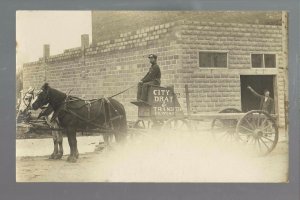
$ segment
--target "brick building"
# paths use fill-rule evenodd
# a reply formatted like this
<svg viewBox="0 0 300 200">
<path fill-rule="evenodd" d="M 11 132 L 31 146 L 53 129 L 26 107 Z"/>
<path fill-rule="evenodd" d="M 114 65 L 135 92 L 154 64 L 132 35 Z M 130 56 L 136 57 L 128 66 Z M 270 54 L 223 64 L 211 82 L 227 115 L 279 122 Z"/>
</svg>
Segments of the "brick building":
<svg viewBox="0 0 300 200">
<path fill-rule="evenodd" d="M 53 87 L 66 92 L 73 88 L 72 94 L 89 99 L 112 95 L 129 87 L 136 84 L 148 70 L 149 65 L 147 55 L 153 53 L 158 55 L 158 62 L 162 71 L 162 85 L 173 85 L 183 108 L 186 107 L 184 88 L 187 83 L 189 87 L 191 108 L 192 112 L 216 112 L 228 107 L 233 107 L 246 111 L 257 108 L 258 103 L 246 88 L 249 84 L 261 94 L 265 88 L 270 91 L 275 100 L 275 109 L 279 116 L 279 123 L 282 127 L 285 123 L 285 103 L 287 95 L 287 84 L 286 79 L 287 63 L 285 19 L 286 15 L 280 12 L 251 14 L 233 12 L 225 15 L 221 12 L 204 14 L 199 12 L 175 14 L 171 12 L 161 13 L 161 21 L 158 12 L 147 13 L 147 18 L 141 18 L 142 12 L 132 13 L 122 19 L 117 12 L 116 17 L 112 17 L 113 13 L 107 15 L 101 12 L 92 12 L 93 41 L 90 45 L 88 35 L 81 35 L 82 43 L 81 47 L 66 50 L 60 55 L 50 55 L 50 49 L 49 45 L 44 45 L 44 57 L 35 62 L 24 64 L 23 72 L 24 88 L 31 86 L 38 88 L 46 81 Z M 128 118 L 134 120 L 137 116 L 137 108 L 130 103 L 136 96 L 136 89 L 134 88 L 116 97 L 124 105 L 128 113 Z M 137 21 L 132 20 L 139 16 Z M 133 25 L 128 23 L 131 19 Z"/>
</svg>

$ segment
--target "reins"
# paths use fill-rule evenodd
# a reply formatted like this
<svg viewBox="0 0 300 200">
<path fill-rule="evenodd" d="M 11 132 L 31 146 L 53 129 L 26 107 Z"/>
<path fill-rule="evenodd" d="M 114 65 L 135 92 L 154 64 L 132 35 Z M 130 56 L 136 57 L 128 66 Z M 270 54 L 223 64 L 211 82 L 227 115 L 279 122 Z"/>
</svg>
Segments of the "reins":
<svg viewBox="0 0 300 200">
<path fill-rule="evenodd" d="M 134 87 L 136 86 L 132 86 L 116 94 L 109 97 L 110 98 L 112 98 L 121 94 L 125 92 Z"/>
</svg>

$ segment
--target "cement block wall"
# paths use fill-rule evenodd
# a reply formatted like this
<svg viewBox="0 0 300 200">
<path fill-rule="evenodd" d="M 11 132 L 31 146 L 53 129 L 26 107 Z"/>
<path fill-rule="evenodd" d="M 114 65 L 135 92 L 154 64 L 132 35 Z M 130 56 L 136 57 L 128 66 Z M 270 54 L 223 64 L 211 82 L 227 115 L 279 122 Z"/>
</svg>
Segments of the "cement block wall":
<svg viewBox="0 0 300 200">
<path fill-rule="evenodd" d="M 92 45 L 83 52 L 78 48 L 71 49 L 67 50 L 62 54 L 51 56 L 44 63 L 42 59 L 36 62 L 24 64 L 24 88 L 33 87 L 40 88 L 45 79 L 52 87 L 65 92 L 73 89 L 71 94 L 77 96 L 87 99 L 106 97 L 113 95 L 133 85 L 137 85 L 138 81 L 146 74 L 150 66 L 147 56 L 152 53 L 159 55 L 158 62 L 162 70 L 162 85 L 169 85 L 173 83 L 174 75 L 178 66 L 178 49 L 176 43 L 172 42 L 174 40 L 173 29 L 176 23 L 166 23 L 129 33 L 120 34 L 120 37 L 113 40 L 104 41 L 95 46 Z M 128 118 L 136 118 L 138 108 L 129 102 L 136 99 L 136 88 L 131 89 L 115 98 L 121 101 L 124 105 L 128 114 Z"/>
<path fill-rule="evenodd" d="M 186 109 L 184 89 L 186 83 L 189 87 L 192 112 L 215 112 L 228 107 L 241 108 L 240 83 L 240 75 L 276 75 L 277 79 L 278 107 L 280 125 L 284 124 L 284 82 L 282 60 L 282 39 L 281 26 L 268 25 L 204 22 L 181 20 L 175 22 L 160 24 L 128 32 L 121 33 L 118 37 L 91 45 L 83 51 L 80 47 L 67 50 L 62 54 L 49 57 L 44 63 L 42 58 L 36 62 L 24 64 L 24 88 L 31 86 L 39 88 L 45 80 L 53 87 L 65 92 L 73 89 L 71 94 L 88 99 L 111 96 L 137 83 L 148 70 L 149 66 L 147 55 L 151 53 L 157 54 L 162 73 L 162 85 L 174 85 L 176 93 L 180 94 L 179 99 L 184 110 Z M 228 68 L 216 69 L 204 69 L 199 67 L 199 52 L 204 50 L 224 51 L 228 52 Z M 275 53 L 277 57 L 277 69 L 251 69 L 251 53 Z M 137 118 L 137 108 L 129 102 L 136 98 L 136 87 L 116 97 L 121 102 L 125 105 L 129 119 L 133 120 Z"/>
<path fill-rule="evenodd" d="M 193 112 L 218 111 L 230 107 L 241 109 L 240 80 L 240 75 L 276 75 L 277 81 L 277 87 L 278 103 L 277 110 L 279 114 L 279 119 L 280 125 L 284 125 L 284 77 L 282 47 L 282 37 L 281 26 L 226 23 L 187 21 L 183 20 L 179 22 L 176 35 L 178 36 L 177 42 L 181 49 L 180 60 L 181 69 L 178 70 L 175 80 L 175 84 L 176 88 L 182 91 L 184 90 L 184 84 L 188 84 L 191 98 L 191 107 Z M 199 67 L 199 51 L 205 51 L 228 52 L 228 68 L 212 69 Z M 259 69 L 251 67 L 251 53 L 269 53 L 276 54 L 276 68 L 263 68 Z"/>
<path fill-rule="evenodd" d="M 159 24 L 169 23 L 171 21 L 176 21 L 184 19 L 191 21 L 208 22 L 206 21 L 212 22 L 229 23 L 233 22 L 241 24 L 253 24 L 276 25 L 281 25 L 281 12 L 261 12 L 225 11 L 209 11 L 204 12 L 196 11 L 140 11 L 92 11 L 92 26 L 93 44 L 104 41 L 113 39 L 119 37 L 120 34 L 127 32 L 134 32 L 138 29 L 142 29 L 145 27 L 150 27 Z"/>
</svg>

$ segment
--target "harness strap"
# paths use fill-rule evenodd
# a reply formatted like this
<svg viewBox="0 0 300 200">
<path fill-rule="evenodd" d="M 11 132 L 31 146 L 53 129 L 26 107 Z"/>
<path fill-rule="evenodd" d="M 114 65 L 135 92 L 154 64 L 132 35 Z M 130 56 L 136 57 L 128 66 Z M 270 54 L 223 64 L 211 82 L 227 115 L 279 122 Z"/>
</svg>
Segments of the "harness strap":
<svg viewBox="0 0 300 200">
<path fill-rule="evenodd" d="M 88 116 L 88 120 L 90 120 L 90 116 L 91 102 L 89 101 L 85 101 L 86 104 L 84 105 L 87 105 Z"/>
<path fill-rule="evenodd" d="M 65 111 L 70 113 L 71 114 L 87 123 L 92 125 L 98 128 L 102 128 L 104 129 L 107 127 L 102 126 L 98 126 L 100 125 L 93 123 L 90 119 L 89 121 L 82 117 L 76 113 L 70 110 L 65 110 Z"/>
<path fill-rule="evenodd" d="M 51 122 L 52 122 L 57 118 L 59 114 L 62 110 L 66 110 L 65 105 L 65 101 L 64 104 L 63 102 L 55 112 L 54 110 L 54 113 L 51 118 L 50 121 Z"/>
<path fill-rule="evenodd" d="M 112 97 L 100 99 L 89 101 L 86 100 L 84 105 L 79 108 L 82 108 L 83 106 L 87 106 L 88 116 L 87 115 L 88 120 L 74 112 L 70 109 L 67 108 L 67 103 L 75 101 L 76 100 L 69 100 L 69 97 L 71 97 L 67 94 L 65 99 L 61 105 L 59 107 L 53 114 L 53 115 L 50 120 L 50 122 L 52 122 L 57 119 L 58 116 L 61 111 L 63 110 L 73 115 L 83 121 L 98 128 L 102 128 L 107 129 L 107 125 L 109 124 L 109 125 L 112 129 L 114 128 L 112 122 L 112 121 L 123 118 L 123 115 L 120 115 L 118 111 L 113 105 L 110 101 L 111 100 L 108 99 Z M 91 122 L 95 120 L 96 119 L 90 120 L 91 104 L 102 99 L 100 106 L 100 108 L 104 107 L 104 125 L 106 126 L 99 126 L 98 124 Z M 110 105 L 111 107 L 117 115 L 117 116 L 111 118 L 111 114 Z M 108 106 L 108 116 L 106 114 L 106 106 L 102 104 L 105 102 L 106 102 Z M 122 93 L 128 90 L 133 87 L 131 87 L 127 89 L 117 94 L 117 95 Z"/>
</svg>

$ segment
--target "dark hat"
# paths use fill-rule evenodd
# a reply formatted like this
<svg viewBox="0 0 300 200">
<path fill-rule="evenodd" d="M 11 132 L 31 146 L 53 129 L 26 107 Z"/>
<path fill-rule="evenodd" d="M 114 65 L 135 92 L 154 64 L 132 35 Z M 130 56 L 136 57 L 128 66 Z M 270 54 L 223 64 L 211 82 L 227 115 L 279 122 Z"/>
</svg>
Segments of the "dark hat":
<svg viewBox="0 0 300 200">
<path fill-rule="evenodd" d="M 153 54 L 151 54 L 147 57 L 149 58 L 153 58 L 157 59 L 157 55 Z"/>
</svg>

